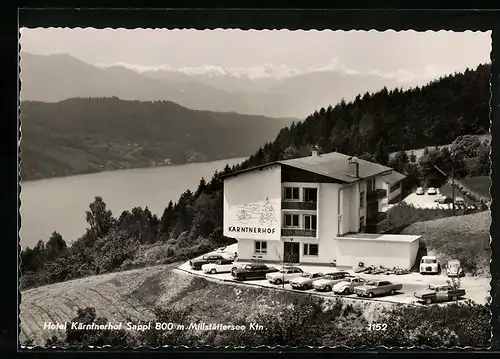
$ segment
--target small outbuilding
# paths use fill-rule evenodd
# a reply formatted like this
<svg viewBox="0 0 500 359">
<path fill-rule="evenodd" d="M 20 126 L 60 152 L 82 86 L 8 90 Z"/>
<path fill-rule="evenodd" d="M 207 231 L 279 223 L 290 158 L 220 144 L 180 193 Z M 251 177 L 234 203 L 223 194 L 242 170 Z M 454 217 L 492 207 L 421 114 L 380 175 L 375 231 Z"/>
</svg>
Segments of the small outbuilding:
<svg viewBox="0 0 500 359">
<path fill-rule="evenodd" d="M 368 234 L 356 233 L 337 237 L 335 238 L 337 243 L 337 265 L 344 267 L 357 267 L 359 262 L 363 262 L 366 266 L 373 265 L 379 267 L 391 268 L 396 267 L 406 269 L 414 266 L 417 256 L 420 236 L 388 234 Z"/>
<path fill-rule="evenodd" d="M 433 165 L 423 176 L 423 187 L 426 188 L 432 187 L 436 188 L 440 188 L 441 187 L 446 183 L 448 176 L 445 172 L 438 167 L 439 166 Z"/>
</svg>

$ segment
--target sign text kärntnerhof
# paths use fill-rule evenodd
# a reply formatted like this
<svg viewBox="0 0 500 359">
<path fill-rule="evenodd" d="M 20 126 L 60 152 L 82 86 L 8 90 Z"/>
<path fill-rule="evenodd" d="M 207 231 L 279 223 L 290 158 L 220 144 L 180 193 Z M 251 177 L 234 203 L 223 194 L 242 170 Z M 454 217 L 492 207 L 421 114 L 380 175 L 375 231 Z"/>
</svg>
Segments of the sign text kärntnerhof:
<svg viewBox="0 0 500 359">
<path fill-rule="evenodd" d="M 272 234 L 276 233 L 276 229 L 274 228 L 254 227 L 250 227 L 232 226 L 228 226 L 229 232 L 242 233 L 247 233 L 268 234 Z"/>
</svg>

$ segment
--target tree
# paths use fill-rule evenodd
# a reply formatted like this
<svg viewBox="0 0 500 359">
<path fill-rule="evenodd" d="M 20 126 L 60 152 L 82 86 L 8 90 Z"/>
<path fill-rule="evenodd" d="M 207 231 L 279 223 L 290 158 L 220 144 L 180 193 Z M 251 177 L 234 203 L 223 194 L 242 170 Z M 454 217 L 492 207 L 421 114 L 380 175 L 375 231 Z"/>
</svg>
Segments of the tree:
<svg viewBox="0 0 500 359">
<path fill-rule="evenodd" d="M 476 169 L 475 168 L 476 175 L 481 176 L 489 176 L 491 171 L 490 150 L 490 146 L 486 145 L 482 145 L 479 149 L 478 154 L 478 161 Z"/>
<path fill-rule="evenodd" d="M 409 163 L 409 159 L 407 154 L 405 150 L 400 150 L 395 154 L 393 159 L 389 160 L 389 161 L 388 165 L 397 171 L 397 172 L 404 173 L 406 172 L 406 168 Z"/>
<path fill-rule="evenodd" d="M 99 238 L 106 235 L 114 224 L 114 220 L 112 216 L 112 212 L 106 208 L 106 205 L 101 196 L 96 196 L 94 201 L 89 206 L 90 210 L 86 212 L 86 222 L 90 225 L 90 229 L 91 233 L 96 237 L 94 238 Z"/>
<path fill-rule="evenodd" d="M 412 149 L 409 157 L 409 161 L 412 163 L 415 163 L 417 160 L 417 158 L 413 150 Z"/>
<path fill-rule="evenodd" d="M 46 257 L 48 261 L 52 260 L 64 252 L 67 248 L 66 242 L 64 241 L 60 233 L 54 231 L 51 236 L 47 242 L 46 247 Z"/>
<path fill-rule="evenodd" d="M 281 264 L 282 275 L 281 282 L 282 288 L 284 288 L 285 280 L 284 276 L 285 274 L 284 268 L 286 260 L 284 253 L 283 247 L 282 246 L 280 250 L 280 246 L 275 246 L 275 253 L 278 258 L 278 259 Z"/>
<path fill-rule="evenodd" d="M 377 161 L 375 162 L 385 165 L 388 163 L 389 157 L 389 153 L 385 137 L 383 136 L 381 137 L 380 137 L 377 143 L 374 156 Z"/>
<path fill-rule="evenodd" d="M 477 136 L 469 135 L 464 135 L 456 138 L 451 145 L 451 152 L 463 158 L 471 158 L 477 156 L 479 150 L 481 146 L 481 142 Z"/>
<path fill-rule="evenodd" d="M 293 145 L 289 145 L 291 146 L 286 147 L 282 155 L 282 159 L 284 160 L 291 159 L 299 157 L 299 152 L 295 146 Z"/>
<path fill-rule="evenodd" d="M 162 216 L 160 220 L 160 233 L 169 233 L 169 231 L 174 222 L 174 205 L 171 199 L 164 211 Z"/>
<path fill-rule="evenodd" d="M 198 187 L 195 193 L 195 196 L 198 196 L 204 192 L 207 186 L 205 179 L 202 177 L 200 180 Z"/>
</svg>

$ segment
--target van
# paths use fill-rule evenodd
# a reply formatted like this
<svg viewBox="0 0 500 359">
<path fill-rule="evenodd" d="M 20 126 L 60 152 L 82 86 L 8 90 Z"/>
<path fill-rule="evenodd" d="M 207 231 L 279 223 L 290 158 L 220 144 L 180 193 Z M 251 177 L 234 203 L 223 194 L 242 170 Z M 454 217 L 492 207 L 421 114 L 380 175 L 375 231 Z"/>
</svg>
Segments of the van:
<svg viewBox="0 0 500 359">
<path fill-rule="evenodd" d="M 423 256 L 420 262 L 419 272 L 422 274 L 439 274 L 440 270 L 440 266 L 439 264 L 436 256 Z"/>
</svg>

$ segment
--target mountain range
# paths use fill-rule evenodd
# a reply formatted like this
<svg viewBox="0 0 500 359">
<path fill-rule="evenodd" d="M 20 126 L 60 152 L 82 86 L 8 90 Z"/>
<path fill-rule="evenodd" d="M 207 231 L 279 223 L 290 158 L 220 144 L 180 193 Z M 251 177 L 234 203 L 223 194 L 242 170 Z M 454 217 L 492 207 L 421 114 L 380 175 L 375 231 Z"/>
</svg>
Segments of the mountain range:
<svg viewBox="0 0 500 359">
<path fill-rule="evenodd" d="M 198 162 L 248 156 L 263 143 L 274 140 L 281 129 L 290 125 L 296 119 L 288 118 L 273 118 L 227 112 L 223 113 L 192 110 L 168 101 L 127 101 L 114 97 L 102 98 L 74 98 L 53 103 L 34 101 L 22 101 L 21 106 L 21 173 L 23 180 L 27 180 L 119 169 Z"/>
<path fill-rule="evenodd" d="M 359 73 L 335 62 L 305 71 L 271 64 L 244 69 L 231 69 L 208 65 L 195 68 L 173 69 L 167 66 L 148 68 L 128 65 L 124 63 L 91 65 L 66 54 L 38 55 L 22 52 L 20 64 L 21 70 L 21 99 L 25 101 L 55 102 L 76 97 L 116 97 L 126 100 L 153 101 L 171 101 L 192 109 L 222 112 L 230 111 L 246 114 L 280 117 L 304 118 L 319 108 L 337 103 L 343 98 L 350 101 L 358 94 L 377 91 L 384 87 L 392 88 L 401 87 L 401 76 L 409 75 L 404 73 L 384 74 L 374 71 L 367 73 Z M 409 78 L 404 82 L 405 86 L 415 85 L 421 80 Z"/>
</svg>

